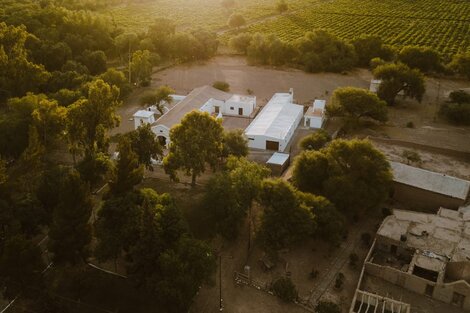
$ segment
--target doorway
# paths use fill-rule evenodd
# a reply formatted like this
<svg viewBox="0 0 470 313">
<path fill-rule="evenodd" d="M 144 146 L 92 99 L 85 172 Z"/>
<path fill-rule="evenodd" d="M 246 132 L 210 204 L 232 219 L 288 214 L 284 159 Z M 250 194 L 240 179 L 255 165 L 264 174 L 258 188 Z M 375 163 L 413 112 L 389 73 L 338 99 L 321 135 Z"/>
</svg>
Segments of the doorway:
<svg viewBox="0 0 470 313">
<path fill-rule="evenodd" d="M 266 150 L 280 151 L 279 150 L 279 142 L 266 140 Z"/>
<path fill-rule="evenodd" d="M 238 110 L 238 114 L 241 115 L 243 115 L 243 108 L 239 108 Z"/>
</svg>

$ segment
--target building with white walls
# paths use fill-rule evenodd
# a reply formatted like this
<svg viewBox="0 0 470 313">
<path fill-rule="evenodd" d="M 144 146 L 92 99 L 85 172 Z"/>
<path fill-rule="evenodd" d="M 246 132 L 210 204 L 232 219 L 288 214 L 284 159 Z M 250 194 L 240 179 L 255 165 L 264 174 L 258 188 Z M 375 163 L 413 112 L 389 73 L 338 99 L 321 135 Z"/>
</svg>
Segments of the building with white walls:
<svg viewBox="0 0 470 313">
<path fill-rule="evenodd" d="M 309 128 L 318 129 L 322 128 L 323 125 L 325 120 L 326 114 L 325 110 L 326 102 L 325 100 L 315 100 L 312 105 L 308 109 L 304 116 L 304 126 Z"/>
</svg>

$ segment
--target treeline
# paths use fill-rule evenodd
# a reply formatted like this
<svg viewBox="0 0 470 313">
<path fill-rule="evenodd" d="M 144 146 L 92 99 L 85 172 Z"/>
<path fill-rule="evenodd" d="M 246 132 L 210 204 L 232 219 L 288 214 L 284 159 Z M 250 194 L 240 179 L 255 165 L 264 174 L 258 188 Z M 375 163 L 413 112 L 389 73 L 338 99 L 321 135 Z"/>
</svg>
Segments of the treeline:
<svg viewBox="0 0 470 313">
<path fill-rule="evenodd" d="M 229 45 L 238 52 L 246 55 L 249 62 L 254 64 L 277 65 L 289 65 L 301 68 L 308 72 L 340 72 L 347 71 L 355 67 L 372 67 L 389 62 L 399 62 L 425 73 L 434 73 L 457 74 L 470 79 L 470 51 L 465 52 L 455 55 L 452 60 L 444 60 L 439 53 L 429 48 L 411 46 L 407 46 L 399 50 L 389 45 L 385 45 L 379 37 L 371 36 L 364 36 L 353 40 L 349 42 L 338 38 L 324 30 L 317 30 L 306 33 L 305 36 L 291 43 L 283 41 L 274 35 L 242 33 L 230 38 Z"/>
</svg>

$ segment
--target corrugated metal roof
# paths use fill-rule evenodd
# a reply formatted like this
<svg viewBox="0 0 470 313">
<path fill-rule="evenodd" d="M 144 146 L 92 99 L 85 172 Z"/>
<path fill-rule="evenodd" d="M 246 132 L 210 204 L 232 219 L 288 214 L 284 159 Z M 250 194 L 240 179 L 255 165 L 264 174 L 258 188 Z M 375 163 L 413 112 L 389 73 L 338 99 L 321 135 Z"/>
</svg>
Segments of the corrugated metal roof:
<svg viewBox="0 0 470 313">
<path fill-rule="evenodd" d="M 411 186 L 422 189 L 449 196 L 455 198 L 465 200 L 469 194 L 470 186 L 470 182 L 462 179 L 410 166 L 402 163 L 394 162 L 390 162 L 393 171 L 394 181 Z"/>
<path fill-rule="evenodd" d="M 280 140 L 285 140 L 290 129 L 295 126 L 295 121 L 297 120 L 298 116 L 303 114 L 303 106 L 292 103 L 292 95 L 289 93 L 276 93 L 248 127 L 244 133 L 248 136 L 264 136 Z"/>
<path fill-rule="evenodd" d="M 267 162 L 267 164 L 281 165 L 281 166 L 285 164 L 289 159 L 289 154 L 275 152 L 270 158 Z"/>
</svg>

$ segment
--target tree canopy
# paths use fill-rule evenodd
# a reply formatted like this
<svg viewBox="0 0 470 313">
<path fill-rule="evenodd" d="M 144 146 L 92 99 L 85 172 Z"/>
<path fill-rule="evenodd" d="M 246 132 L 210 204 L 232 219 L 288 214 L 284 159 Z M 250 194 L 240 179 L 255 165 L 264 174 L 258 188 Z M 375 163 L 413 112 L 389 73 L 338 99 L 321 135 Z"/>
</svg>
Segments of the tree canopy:
<svg viewBox="0 0 470 313">
<path fill-rule="evenodd" d="M 394 56 L 394 52 L 392 48 L 388 46 L 384 45 L 380 37 L 376 36 L 362 36 L 357 38 L 352 41 L 355 51 L 358 57 L 358 65 L 365 67 L 369 66 L 372 59 L 377 58 L 388 61 L 392 60 Z"/>
<path fill-rule="evenodd" d="M 303 151 L 304 150 L 318 150 L 322 148 L 330 141 L 331 141 L 331 136 L 323 129 L 319 129 L 313 133 L 304 137 L 299 144 Z"/>
<path fill-rule="evenodd" d="M 430 72 L 432 71 L 437 72 L 443 69 L 441 62 L 440 55 L 436 51 L 429 48 L 409 46 L 404 46 L 401 50 L 398 55 L 398 60 L 403 63 L 407 65 L 411 68 L 416 68 L 423 72 Z"/>
</svg>

